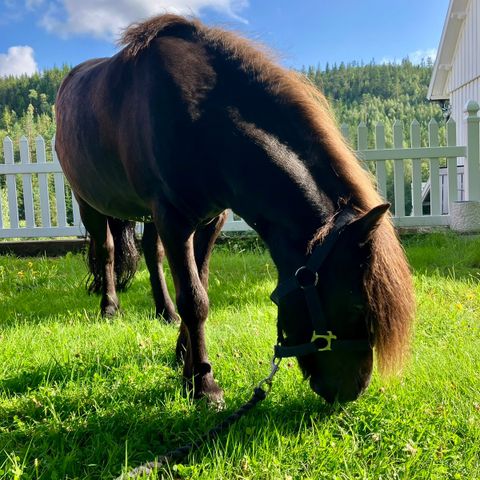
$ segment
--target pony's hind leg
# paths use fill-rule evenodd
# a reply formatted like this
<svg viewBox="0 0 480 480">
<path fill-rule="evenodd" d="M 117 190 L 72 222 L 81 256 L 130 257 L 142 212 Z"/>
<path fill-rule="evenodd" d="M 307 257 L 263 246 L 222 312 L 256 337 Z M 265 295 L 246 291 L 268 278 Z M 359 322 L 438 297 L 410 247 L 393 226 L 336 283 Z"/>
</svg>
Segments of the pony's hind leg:
<svg viewBox="0 0 480 480">
<path fill-rule="evenodd" d="M 114 240 L 108 224 L 108 217 L 100 213 L 91 207 L 77 196 L 81 218 L 84 225 L 87 231 L 90 235 L 90 242 L 88 255 L 90 274 L 90 281 L 87 288 L 90 293 L 101 293 L 101 312 L 103 316 L 113 316 L 119 309 L 119 303 L 115 286 L 114 257 Z"/>
<path fill-rule="evenodd" d="M 142 239 L 142 247 L 150 277 L 150 281 L 156 309 L 156 316 L 161 317 L 168 322 L 174 322 L 177 318 L 174 305 L 170 297 L 166 283 L 163 268 L 163 261 L 165 254 L 163 246 L 154 224 L 152 223 L 145 223 Z"/>
<path fill-rule="evenodd" d="M 125 291 L 129 286 L 136 272 L 140 256 L 137 247 L 135 233 L 136 222 L 108 217 L 108 226 L 114 242 L 114 262 L 115 284 L 117 291 Z"/>
<path fill-rule="evenodd" d="M 194 235 L 194 248 L 195 260 L 201 281 L 204 289 L 208 291 L 209 265 L 211 253 L 216 240 L 220 233 L 227 219 L 227 211 L 224 211 L 207 224 L 197 228 Z M 182 322 L 176 348 L 176 356 L 178 361 L 182 361 L 185 356 L 188 345 L 188 330 Z"/>
<path fill-rule="evenodd" d="M 210 258 L 215 242 L 219 235 L 227 219 L 228 215 L 227 211 L 224 211 L 208 223 L 197 228 L 194 237 L 194 244 L 195 258 L 202 283 L 208 291 L 209 266 Z"/>
</svg>

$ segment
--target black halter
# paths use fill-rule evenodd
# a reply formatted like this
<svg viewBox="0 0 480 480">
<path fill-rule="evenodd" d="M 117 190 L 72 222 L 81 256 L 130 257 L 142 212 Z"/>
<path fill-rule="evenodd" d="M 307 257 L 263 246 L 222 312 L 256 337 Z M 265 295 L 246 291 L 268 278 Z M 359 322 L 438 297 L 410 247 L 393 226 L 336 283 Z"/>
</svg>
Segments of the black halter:
<svg viewBox="0 0 480 480">
<path fill-rule="evenodd" d="M 344 210 L 336 217 L 334 226 L 322 243 L 315 248 L 305 264 L 297 269 L 294 275 L 278 285 L 271 295 L 271 300 L 278 306 L 282 299 L 293 292 L 300 290 L 304 294 L 313 328 L 313 334 L 309 343 L 292 346 L 286 346 L 282 328 L 278 326 L 278 337 L 277 344 L 274 348 L 275 358 L 282 358 L 295 356 L 297 357 L 319 352 L 332 351 L 362 351 L 370 349 L 370 344 L 368 340 L 355 340 L 339 339 L 330 329 L 322 307 L 321 300 L 317 291 L 318 273 L 323 263 L 330 253 L 338 238 L 349 222 L 351 216 Z"/>
</svg>

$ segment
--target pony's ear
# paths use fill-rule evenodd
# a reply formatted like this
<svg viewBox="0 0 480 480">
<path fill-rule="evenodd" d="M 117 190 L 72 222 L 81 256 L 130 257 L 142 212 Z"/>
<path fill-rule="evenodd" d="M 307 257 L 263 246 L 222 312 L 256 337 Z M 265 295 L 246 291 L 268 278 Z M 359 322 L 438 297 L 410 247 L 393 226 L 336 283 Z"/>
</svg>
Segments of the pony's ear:
<svg viewBox="0 0 480 480">
<path fill-rule="evenodd" d="M 366 244 L 370 240 L 372 235 L 380 224 L 383 217 L 390 207 L 390 203 L 382 204 L 375 207 L 355 220 L 347 226 L 346 231 L 349 239 L 354 241 L 357 245 L 362 246 Z"/>
</svg>

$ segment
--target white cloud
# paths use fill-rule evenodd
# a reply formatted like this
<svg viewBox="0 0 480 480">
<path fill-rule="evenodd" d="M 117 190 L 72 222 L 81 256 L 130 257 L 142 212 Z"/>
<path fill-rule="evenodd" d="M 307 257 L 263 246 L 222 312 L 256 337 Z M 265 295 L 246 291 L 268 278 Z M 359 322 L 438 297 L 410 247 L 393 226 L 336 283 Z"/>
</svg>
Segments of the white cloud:
<svg viewBox="0 0 480 480">
<path fill-rule="evenodd" d="M 409 54 L 408 56 L 410 60 L 413 64 L 419 64 L 423 61 L 422 60 L 426 61 L 429 57 L 434 62 L 437 54 L 437 49 L 433 48 L 432 49 L 420 50 L 416 50 L 416 51 Z"/>
<path fill-rule="evenodd" d="M 0 76 L 20 76 L 24 74 L 31 75 L 36 72 L 38 68 L 34 58 L 34 50 L 29 46 L 13 46 L 8 49 L 7 53 L 0 53 Z"/>
<path fill-rule="evenodd" d="M 204 9 L 210 8 L 222 13 L 229 17 L 245 22 L 238 14 L 248 6 L 248 0 L 161 0 L 154 1 L 150 0 L 105 0 L 101 1 L 95 0 L 55 0 L 48 2 L 42 14 L 41 23 L 48 31 L 64 37 L 81 34 L 85 34 L 100 38 L 111 40 L 115 39 L 122 30 L 132 22 L 141 20 L 153 15 L 169 12 L 178 14 L 199 16 Z M 41 5 L 41 0 L 26 0 L 31 4 Z"/>
<path fill-rule="evenodd" d="M 410 53 L 404 58 L 408 58 L 412 63 L 417 65 L 424 61 L 426 61 L 429 57 L 434 63 L 437 53 L 437 49 L 432 48 L 430 49 L 420 49 Z M 389 64 L 387 63 L 396 64 L 400 64 L 403 58 L 383 57 L 380 62 L 382 64 Z"/>
</svg>

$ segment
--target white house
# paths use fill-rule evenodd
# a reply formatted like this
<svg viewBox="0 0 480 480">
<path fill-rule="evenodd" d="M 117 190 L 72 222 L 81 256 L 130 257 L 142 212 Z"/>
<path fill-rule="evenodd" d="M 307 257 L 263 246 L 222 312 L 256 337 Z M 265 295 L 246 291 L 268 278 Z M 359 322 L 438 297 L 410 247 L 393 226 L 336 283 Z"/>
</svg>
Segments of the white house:
<svg viewBox="0 0 480 480">
<path fill-rule="evenodd" d="M 442 102 L 449 114 L 455 121 L 457 125 L 457 143 L 462 146 L 467 143 L 464 107 L 469 100 L 480 102 L 480 0 L 450 0 L 427 96 L 429 100 Z"/>
<path fill-rule="evenodd" d="M 456 122 L 457 145 L 467 145 L 467 131 L 465 119 L 465 107 L 467 102 L 471 100 L 480 101 L 480 0 L 450 0 L 428 91 L 427 98 L 432 101 L 438 101 L 444 110 L 445 114 Z M 448 203 L 447 168 L 440 168 L 441 209 L 442 213 L 447 213 L 449 209 Z M 458 200 L 465 200 L 466 181 L 464 171 L 464 159 L 459 157 L 457 173 Z M 424 204 L 428 204 L 430 192 L 430 179 L 422 192 Z"/>
</svg>

